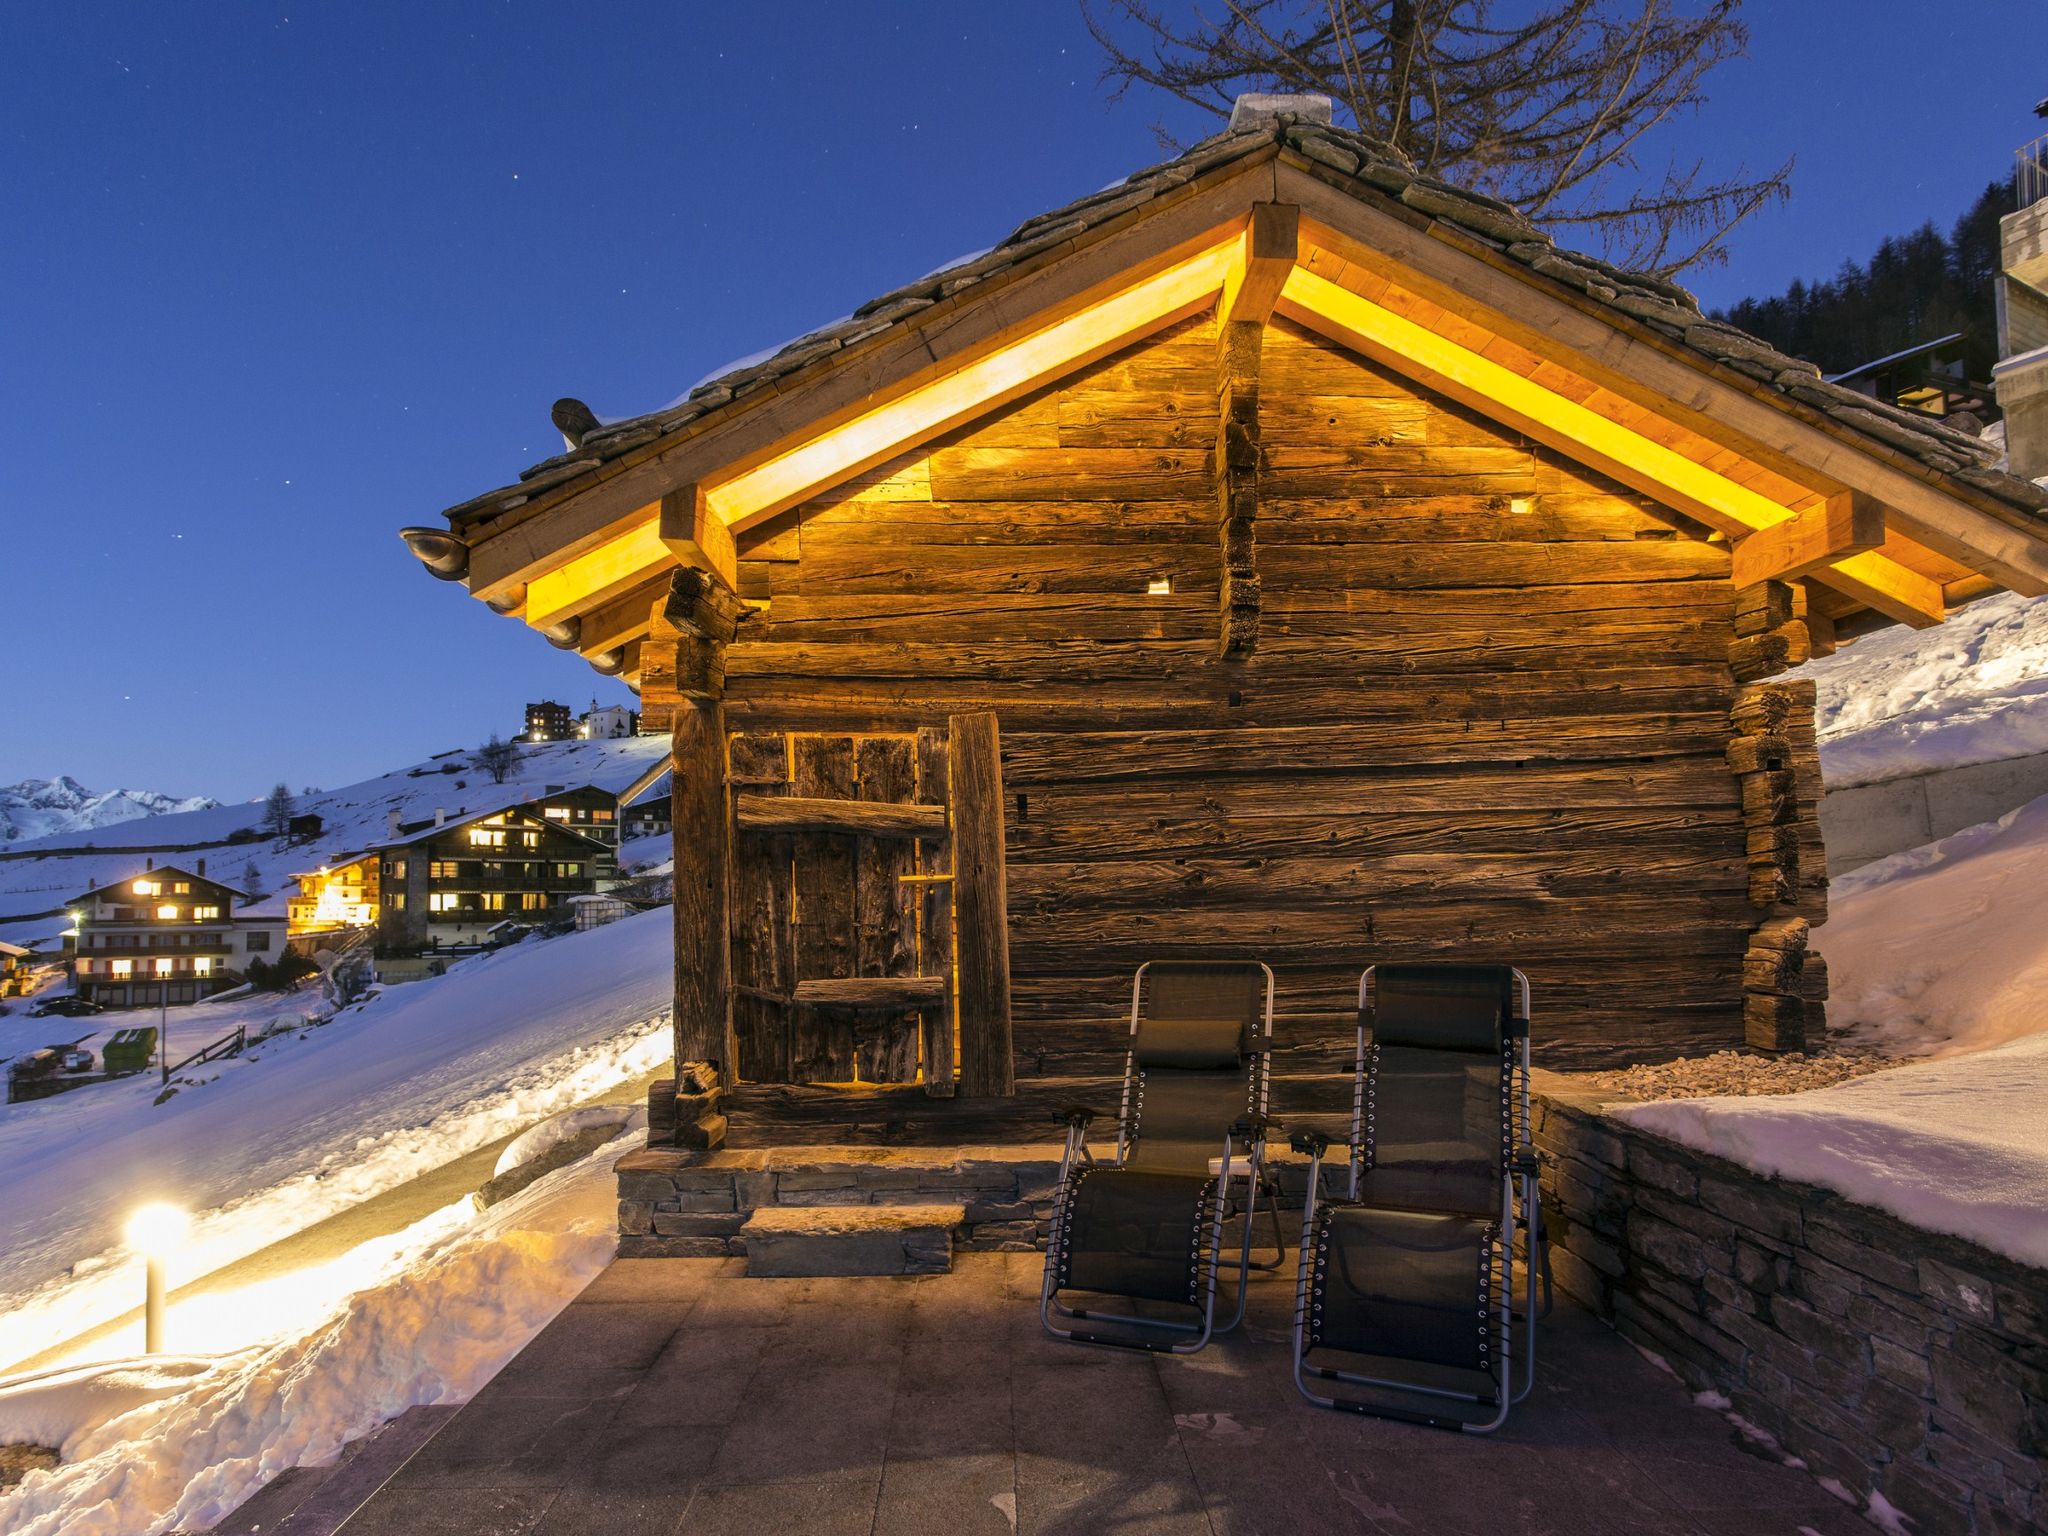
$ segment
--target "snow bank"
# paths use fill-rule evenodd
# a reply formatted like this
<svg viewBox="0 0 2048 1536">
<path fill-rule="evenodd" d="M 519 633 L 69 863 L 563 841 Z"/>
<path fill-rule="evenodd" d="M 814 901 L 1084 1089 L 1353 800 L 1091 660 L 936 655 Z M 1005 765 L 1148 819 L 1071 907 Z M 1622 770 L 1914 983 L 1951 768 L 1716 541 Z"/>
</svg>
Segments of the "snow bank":
<svg viewBox="0 0 2048 1536">
<path fill-rule="evenodd" d="M 1900 628 L 1869 635 L 1802 669 L 1818 686 L 1817 716 L 1825 778 L 1829 788 L 1843 788 L 1952 767 L 2048 752 L 2048 600 L 2000 594 L 1966 606 L 1941 626 L 1923 631 Z"/>
<path fill-rule="evenodd" d="M 671 916 L 658 909 L 601 928 L 471 959 L 439 978 L 386 990 L 315 1030 L 273 1038 L 221 1067 L 219 1077 L 155 1105 L 158 1083 L 149 1075 L 6 1109 L 0 1119 L 0 1366 L 128 1311 L 140 1289 L 136 1263 L 121 1245 L 120 1226 L 135 1204 L 161 1198 L 198 1213 L 170 1281 L 202 1275 L 547 1116 L 655 1071 L 670 1055 Z"/>
<path fill-rule="evenodd" d="M 1958 1236 L 2026 1264 L 2048 1265 L 2048 1031 L 1985 1051 L 1879 1073 L 1834 1087 L 1783 1097 L 1665 1101 L 1618 1110 L 1618 1115 L 1636 1126 L 1770 1175 L 1815 1184 L 1927 1230 Z"/>
<path fill-rule="evenodd" d="M 0 1527 L 14 1536 L 135 1536 L 211 1526 L 287 1467 L 332 1462 L 345 1443 L 414 1405 L 464 1402 L 610 1262 L 616 1246 L 613 1147 L 548 1177 L 454 1233 L 395 1259 L 374 1282 L 285 1342 L 210 1361 L 119 1362 L 111 1366 L 0 1383 L 0 1438 L 61 1443 L 64 1465 L 29 1475 L 0 1501 Z"/>
<path fill-rule="evenodd" d="M 1771 1175 L 1818 1185 L 1927 1229 L 1960 1237 L 2028 1264 L 2048 1266 L 2048 883 L 2048 796 L 1993 822 L 1859 869 L 1834 884 L 1830 919 L 1813 937 L 1830 964 L 1830 1026 L 1851 1043 L 1930 1059 L 1823 1089 L 1779 1097 L 1676 1100 L 1618 1110 L 1634 1125 Z"/>
<path fill-rule="evenodd" d="M 634 1106 L 616 1104 L 585 1105 L 554 1115 L 523 1133 L 503 1149 L 493 1170 L 494 1179 L 539 1160 L 559 1146 L 600 1129 L 616 1131 L 636 1113 Z"/>
<path fill-rule="evenodd" d="M 1993 1046 L 2048 1028 L 2048 803 L 2045 796 L 2000 819 L 1858 869 L 1832 883 L 1829 921 L 1814 933 L 1814 944 L 1829 961 L 1829 1026 L 1850 1042 L 1894 1054 L 1948 1055 Z"/>
</svg>

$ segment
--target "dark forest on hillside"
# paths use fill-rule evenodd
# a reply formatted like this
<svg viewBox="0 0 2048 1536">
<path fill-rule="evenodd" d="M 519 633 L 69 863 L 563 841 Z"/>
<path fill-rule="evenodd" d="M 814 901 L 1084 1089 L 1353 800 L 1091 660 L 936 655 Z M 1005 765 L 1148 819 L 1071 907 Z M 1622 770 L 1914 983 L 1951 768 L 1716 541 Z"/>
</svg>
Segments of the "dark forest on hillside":
<svg viewBox="0 0 2048 1536">
<path fill-rule="evenodd" d="M 1962 331 L 1969 337 L 1968 366 L 1971 379 L 1987 380 L 1998 351 L 1992 284 L 1999 270 L 1999 219 L 2011 209 L 2012 184 L 2002 180 L 1989 184 L 1946 236 L 1931 220 L 1914 233 L 1885 239 L 1866 265 L 1847 261 L 1831 280 L 1812 283 L 1796 281 L 1781 295 L 1743 301 L 1717 316 L 1833 373 L 1842 372 L 1909 347 Z"/>
</svg>

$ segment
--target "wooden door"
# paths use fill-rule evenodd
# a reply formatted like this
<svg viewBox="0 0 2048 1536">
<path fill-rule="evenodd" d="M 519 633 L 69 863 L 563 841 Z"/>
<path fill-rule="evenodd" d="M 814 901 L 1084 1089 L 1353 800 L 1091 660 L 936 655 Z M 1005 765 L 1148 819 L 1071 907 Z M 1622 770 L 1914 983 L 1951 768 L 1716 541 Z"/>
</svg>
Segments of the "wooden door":
<svg viewBox="0 0 2048 1536">
<path fill-rule="evenodd" d="M 951 868 L 948 849 L 946 732 L 891 734 L 739 733 L 730 739 L 729 760 L 735 819 L 731 900 L 733 1013 L 738 1072 L 746 1081 L 921 1084 L 935 1096 L 953 1092 L 955 1035 Z"/>
</svg>

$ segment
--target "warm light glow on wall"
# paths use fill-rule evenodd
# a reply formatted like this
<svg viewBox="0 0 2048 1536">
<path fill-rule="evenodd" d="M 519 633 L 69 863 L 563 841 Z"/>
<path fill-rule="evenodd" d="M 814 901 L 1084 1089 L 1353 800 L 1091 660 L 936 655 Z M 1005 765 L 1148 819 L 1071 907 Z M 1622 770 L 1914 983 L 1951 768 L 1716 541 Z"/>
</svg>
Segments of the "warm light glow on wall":
<svg viewBox="0 0 2048 1536">
<path fill-rule="evenodd" d="M 374 907 L 364 896 L 361 880 L 350 871 L 317 879 L 312 908 L 303 920 L 308 927 L 317 928 L 364 926 L 375 921 Z"/>
<path fill-rule="evenodd" d="M 1241 257 L 1241 239 L 1230 239 L 817 436 L 752 469 L 704 491 L 707 509 L 731 526 L 744 527 L 991 408 L 1074 367 L 1110 352 L 1218 293 L 1231 263 Z"/>
</svg>

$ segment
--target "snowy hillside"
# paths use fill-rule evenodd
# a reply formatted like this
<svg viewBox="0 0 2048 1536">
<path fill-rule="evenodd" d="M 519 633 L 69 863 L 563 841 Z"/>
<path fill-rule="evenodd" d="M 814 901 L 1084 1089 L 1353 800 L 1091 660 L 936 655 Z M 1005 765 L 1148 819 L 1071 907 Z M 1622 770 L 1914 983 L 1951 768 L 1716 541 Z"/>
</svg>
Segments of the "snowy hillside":
<svg viewBox="0 0 2048 1536">
<path fill-rule="evenodd" d="M 1844 788 L 1933 770 L 2048 752 L 2048 598 L 2030 599 L 2007 593 L 1971 603 L 1934 629 L 1891 628 L 1858 640 L 1801 670 L 1818 684 L 1818 719 L 1825 777 L 1829 788 Z"/>
<path fill-rule="evenodd" d="M 560 788 L 591 785 L 622 792 L 668 751 L 667 736 L 521 745 L 514 769 L 502 785 L 470 766 L 471 752 L 462 749 L 344 788 L 310 792 L 297 797 L 295 811 L 320 816 L 324 830 L 311 840 L 248 839 L 264 817 L 261 803 L 196 806 L 135 825 L 80 830 L 12 844 L 0 856 L 0 939 L 20 944 L 62 931 L 64 904 L 90 888 L 124 877 L 148 858 L 188 865 L 204 857 L 211 875 L 266 896 L 282 891 L 289 877 L 359 851 L 387 833 L 391 811 L 407 822 L 430 819 L 437 809 L 455 815 Z"/>
<path fill-rule="evenodd" d="M 93 793 L 67 775 L 45 780 L 27 780 L 0 788 L 0 845 L 73 833 L 85 833 L 144 818 L 213 809 L 219 802 L 206 797 L 175 797 L 154 791 L 122 789 Z"/>
<path fill-rule="evenodd" d="M 670 1055 L 671 915 L 659 909 L 587 932 L 517 946 L 455 965 L 445 977 L 388 989 L 319 1027 L 278 1037 L 204 1071 L 208 1079 L 157 1104 L 158 1080 L 149 1074 L 48 1099 L 0 1107 L 0 1168 L 7 1169 L 0 1234 L 0 1367 L 118 1314 L 133 1304 L 134 1279 L 117 1235 L 127 1212 L 148 1199 L 169 1199 L 197 1213 L 184 1264 L 189 1275 L 209 1272 L 546 1116 L 654 1071 Z M 76 1034 L 81 1021 L 45 1020 L 37 1023 Z M 93 1029 L 121 1023 L 112 1013 L 89 1021 Z"/>
</svg>

